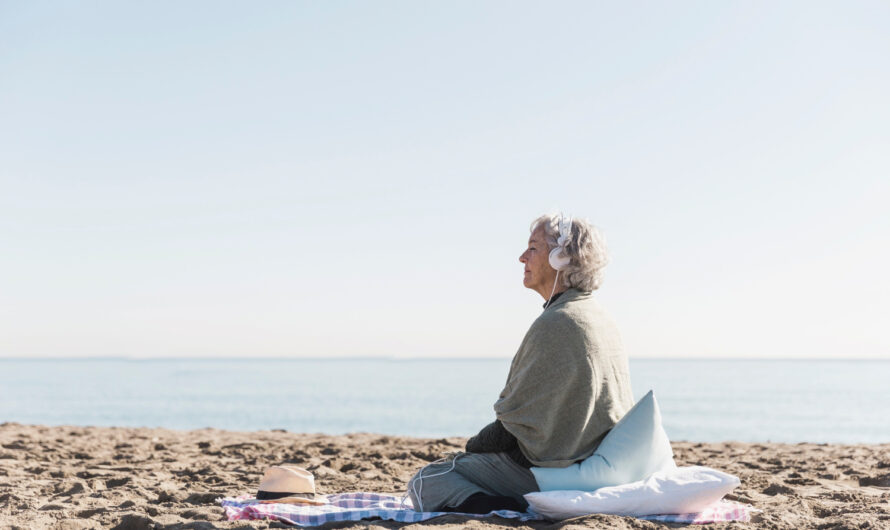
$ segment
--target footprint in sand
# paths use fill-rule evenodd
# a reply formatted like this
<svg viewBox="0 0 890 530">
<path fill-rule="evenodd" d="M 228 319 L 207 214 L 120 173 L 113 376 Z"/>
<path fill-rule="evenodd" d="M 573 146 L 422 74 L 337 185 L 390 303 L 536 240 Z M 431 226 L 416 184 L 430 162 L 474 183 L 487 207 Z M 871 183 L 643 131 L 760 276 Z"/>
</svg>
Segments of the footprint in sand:
<svg viewBox="0 0 890 530">
<path fill-rule="evenodd" d="M 768 487 L 763 490 L 763 493 L 769 495 L 774 496 L 778 494 L 783 494 L 785 495 L 794 494 L 794 490 L 787 486 L 775 483 L 771 483 Z"/>
<path fill-rule="evenodd" d="M 859 478 L 859 486 L 866 486 L 890 487 L 890 474 L 885 474 L 878 476 L 867 476 Z"/>
</svg>

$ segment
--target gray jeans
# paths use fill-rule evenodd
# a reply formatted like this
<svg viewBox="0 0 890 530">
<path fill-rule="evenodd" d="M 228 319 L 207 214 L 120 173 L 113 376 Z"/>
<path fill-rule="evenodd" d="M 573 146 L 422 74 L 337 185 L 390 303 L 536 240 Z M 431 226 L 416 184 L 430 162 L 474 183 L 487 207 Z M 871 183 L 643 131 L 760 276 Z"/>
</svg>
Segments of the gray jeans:
<svg viewBox="0 0 890 530">
<path fill-rule="evenodd" d="M 428 465 L 420 470 L 408 483 L 408 492 L 416 511 L 439 511 L 445 507 L 456 507 L 475 493 L 513 497 L 523 506 L 528 506 L 522 494 L 539 491 L 533 474 L 527 469 L 517 464 L 505 453 L 460 453 L 442 463 Z"/>
</svg>

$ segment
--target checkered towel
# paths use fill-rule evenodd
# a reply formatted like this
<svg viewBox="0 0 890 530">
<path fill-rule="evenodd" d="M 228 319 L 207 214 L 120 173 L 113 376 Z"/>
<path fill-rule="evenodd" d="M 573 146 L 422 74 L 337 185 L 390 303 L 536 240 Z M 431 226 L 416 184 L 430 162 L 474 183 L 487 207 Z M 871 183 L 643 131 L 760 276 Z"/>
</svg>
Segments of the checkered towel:
<svg viewBox="0 0 890 530">
<path fill-rule="evenodd" d="M 254 500 L 246 501 L 249 497 L 225 498 L 220 501 L 225 510 L 228 520 L 261 519 L 267 518 L 302 526 L 316 526 L 335 521 L 355 521 L 374 518 L 404 522 L 417 522 L 445 515 L 455 515 L 455 512 L 415 512 L 411 500 L 391 495 L 363 492 L 326 495 L 329 504 L 319 506 L 276 503 L 261 504 Z M 498 510 L 485 515 L 467 514 L 456 514 L 474 517 L 484 517 L 495 515 L 505 518 L 517 518 L 522 521 L 538 519 L 543 519 L 535 514 L 503 510 Z"/>
<path fill-rule="evenodd" d="M 673 523 L 692 524 L 704 524 L 718 522 L 722 522 L 737 521 L 746 522 L 750 521 L 751 513 L 756 511 L 760 511 L 748 505 L 730 501 L 722 500 L 711 505 L 703 511 L 699 513 L 675 514 L 641 516 L 639 518 L 653 521 Z"/>
<path fill-rule="evenodd" d="M 320 506 L 274 503 L 260 504 L 246 495 L 234 498 L 226 498 L 219 500 L 225 510 L 228 520 L 270 519 L 302 526 L 316 526 L 335 521 L 355 521 L 374 518 L 404 522 L 417 522 L 445 515 L 463 515 L 473 517 L 495 516 L 518 519 L 523 521 L 544 519 L 536 514 L 502 510 L 483 515 L 469 514 L 458 514 L 451 512 L 414 512 L 410 499 L 403 501 L 401 497 L 374 493 L 357 492 L 327 495 L 328 504 Z M 695 514 L 663 515 L 647 516 L 642 518 L 656 521 L 695 524 L 730 521 L 749 521 L 751 507 L 728 501 L 721 501 L 703 512 Z"/>
</svg>

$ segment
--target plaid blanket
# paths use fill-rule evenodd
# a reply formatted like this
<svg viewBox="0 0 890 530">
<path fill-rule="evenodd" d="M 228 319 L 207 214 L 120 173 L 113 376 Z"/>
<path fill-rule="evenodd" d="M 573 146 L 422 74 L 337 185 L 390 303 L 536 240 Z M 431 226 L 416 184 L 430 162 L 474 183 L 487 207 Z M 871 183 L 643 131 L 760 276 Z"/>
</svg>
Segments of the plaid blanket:
<svg viewBox="0 0 890 530">
<path fill-rule="evenodd" d="M 518 519 L 523 521 L 544 519 L 536 514 L 502 510 L 483 515 L 469 514 L 459 514 L 452 512 L 417 512 L 413 510 L 410 499 L 403 500 L 397 496 L 362 492 L 326 495 L 329 504 L 321 506 L 300 505 L 276 503 L 264 504 L 248 500 L 248 495 L 232 498 L 219 499 L 229 520 L 271 519 L 300 526 L 316 526 L 335 521 L 353 521 L 376 518 L 401 522 L 418 522 L 445 515 L 463 515 L 473 517 L 484 517 L 495 516 Z M 696 524 L 731 521 L 749 521 L 752 508 L 735 502 L 720 501 L 701 513 L 645 516 L 641 519 L 673 523 Z"/>
<path fill-rule="evenodd" d="M 711 505 L 706 509 L 699 513 L 675 514 L 641 516 L 638 518 L 654 521 L 671 523 L 694 524 L 705 524 L 717 522 L 727 522 L 732 521 L 749 522 L 751 517 L 751 513 L 759 510 L 753 508 L 752 506 L 731 501 L 722 500 Z"/>
<path fill-rule="evenodd" d="M 249 497 L 225 498 L 220 501 L 225 510 L 228 520 L 261 519 L 267 518 L 302 526 L 316 526 L 335 521 L 355 521 L 374 518 L 404 522 L 417 522 L 445 515 L 455 515 L 455 512 L 415 512 L 411 500 L 391 495 L 362 492 L 354 493 L 334 494 L 325 496 L 330 504 L 319 506 L 271 503 L 262 504 L 255 501 L 245 502 Z M 522 521 L 538 519 L 543 519 L 535 514 L 503 510 L 498 510 L 485 515 L 467 514 L 456 514 L 474 517 L 484 517 L 495 515 L 505 518 L 517 518 Z"/>
</svg>

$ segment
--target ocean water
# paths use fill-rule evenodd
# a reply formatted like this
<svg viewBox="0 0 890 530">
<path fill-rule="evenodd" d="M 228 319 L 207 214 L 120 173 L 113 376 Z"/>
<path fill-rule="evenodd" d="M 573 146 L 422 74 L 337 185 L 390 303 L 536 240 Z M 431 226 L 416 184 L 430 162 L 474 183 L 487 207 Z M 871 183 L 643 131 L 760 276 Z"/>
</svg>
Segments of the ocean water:
<svg viewBox="0 0 890 530">
<path fill-rule="evenodd" d="M 0 359 L 0 422 L 57 425 L 156 426 L 178 429 L 210 427 L 235 430 L 285 429 L 293 432 L 320 432 L 334 434 L 359 431 L 427 437 L 470 436 L 495 418 L 491 407 L 502 387 L 509 368 L 510 359 L 458 360 L 387 360 L 383 359 L 293 360 L 249 359 L 223 360 L 22 360 Z M 660 405 L 666 430 L 672 440 L 711 441 L 727 440 L 793 442 L 890 443 L 890 361 L 789 360 L 726 360 L 630 359 L 634 396 L 638 398 L 653 388 Z"/>
</svg>

